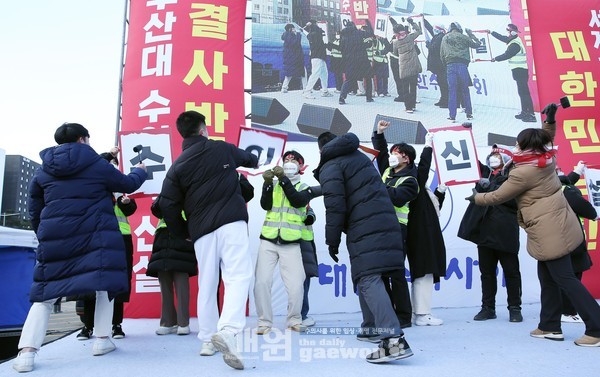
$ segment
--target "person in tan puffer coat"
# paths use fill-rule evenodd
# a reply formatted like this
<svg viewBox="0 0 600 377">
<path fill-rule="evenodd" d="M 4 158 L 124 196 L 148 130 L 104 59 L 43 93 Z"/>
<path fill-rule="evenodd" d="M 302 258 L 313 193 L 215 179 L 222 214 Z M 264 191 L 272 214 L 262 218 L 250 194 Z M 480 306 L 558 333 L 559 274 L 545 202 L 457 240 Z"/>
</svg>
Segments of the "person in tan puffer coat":
<svg viewBox="0 0 600 377">
<path fill-rule="evenodd" d="M 498 190 L 487 193 L 476 193 L 466 198 L 478 205 L 496 205 L 514 198 L 517 203 L 519 224 L 527 233 L 527 250 L 532 257 L 538 261 L 538 276 L 541 287 L 541 302 L 540 321 L 537 328 L 529 334 L 534 337 L 555 340 L 564 340 L 561 328 L 561 289 L 567 294 L 586 325 L 585 335 L 574 342 L 577 346 L 600 347 L 600 307 L 587 289 L 576 277 L 572 267 L 569 254 L 581 244 L 583 237 L 579 221 L 564 196 L 559 178 L 555 173 L 556 163 L 555 151 L 552 147 L 556 129 L 555 115 L 557 108 L 557 104 L 550 104 L 541 112 L 547 116 L 542 129 L 529 128 L 521 131 L 517 137 L 517 144 L 507 181 Z"/>
</svg>

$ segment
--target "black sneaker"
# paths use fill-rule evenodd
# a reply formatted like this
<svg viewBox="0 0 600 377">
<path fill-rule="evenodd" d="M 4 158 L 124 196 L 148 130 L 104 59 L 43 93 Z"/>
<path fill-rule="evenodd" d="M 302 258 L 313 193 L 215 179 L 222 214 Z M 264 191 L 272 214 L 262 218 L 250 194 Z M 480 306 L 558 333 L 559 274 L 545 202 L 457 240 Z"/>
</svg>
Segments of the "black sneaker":
<svg viewBox="0 0 600 377">
<path fill-rule="evenodd" d="M 345 99 L 341 98 L 339 100 L 339 104 L 341 105 L 346 104 Z"/>
<path fill-rule="evenodd" d="M 125 333 L 123 331 L 121 327 L 121 325 L 113 325 L 112 332 L 112 338 L 117 339 L 121 339 L 125 337 Z"/>
<path fill-rule="evenodd" d="M 474 317 L 475 322 L 476 321 L 482 321 L 492 319 L 496 319 L 497 317 L 495 311 L 495 309 L 488 307 L 482 307 L 481 311 Z"/>
<path fill-rule="evenodd" d="M 522 112 L 520 113 L 515 115 L 514 117 L 517 119 L 522 119 L 524 115 L 524 113 Z"/>
<path fill-rule="evenodd" d="M 521 309 L 517 307 L 513 307 L 509 308 L 509 321 L 512 322 L 522 322 L 523 320 L 523 318 L 521 313 Z"/>
<path fill-rule="evenodd" d="M 77 339 L 81 341 L 88 340 L 89 340 L 92 335 L 93 331 L 93 329 L 88 329 L 88 328 L 84 326 L 81 331 L 77 336 Z"/>
<path fill-rule="evenodd" d="M 370 354 L 366 357 L 366 361 L 372 363 L 383 363 L 395 360 L 403 359 L 412 356 L 413 354 L 408 344 L 403 337 L 399 338 L 390 338 L 382 340 L 379 346 L 378 350 Z"/>
</svg>

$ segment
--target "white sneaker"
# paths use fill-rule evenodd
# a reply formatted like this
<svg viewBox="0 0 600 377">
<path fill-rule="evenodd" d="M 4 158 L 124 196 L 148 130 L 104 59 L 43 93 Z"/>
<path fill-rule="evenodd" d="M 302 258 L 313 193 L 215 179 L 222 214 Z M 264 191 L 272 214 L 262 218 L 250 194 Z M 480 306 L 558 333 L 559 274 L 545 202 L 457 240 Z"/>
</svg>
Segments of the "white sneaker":
<svg viewBox="0 0 600 377">
<path fill-rule="evenodd" d="M 430 314 L 417 314 L 416 317 L 415 321 L 415 325 L 420 326 L 438 326 L 443 324 L 443 320 L 434 317 Z"/>
<path fill-rule="evenodd" d="M 303 95 L 304 98 L 309 99 L 315 99 L 316 97 L 310 92 L 304 92 Z"/>
<path fill-rule="evenodd" d="M 158 335 L 164 335 L 177 333 L 178 329 L 178 326 L 174 326 L 168 327 L 161 326 L 154 332 Z"/>
<path fill-rule="evenodd" d="M 566 323 L 583 323 L 583 321 L 577 314 L 575 315 L 561 315 L 561 322 Z"/>
<path fill-rule="evenodd" d="M 177 329 L 177 335 L 186 335 L 190 334 L 190 327 L 188 326 L 178 326 Z"/>
<path fill-rule="evenodd" d="M 13 369 L 20 373 L 25 372 L 29 372 L 33 370 L 34 366 L 34 359 L 37 352 L 19 352 L 13 363 Z"/>
<path fill-rule="evenodd" d="M 229 366 L 235 369 L 241 370 L 244 369 L 244 365 L 240 356 L 237 351 L 237 346 L 234 334 L 227 330 L 221 330 L 212 336 L 211 340 L 216 349 L 222 353 L 224 362 Z"/>
<path fill-rule="evenodd" d="M 94 356 L 98 356 L 106 354 L 111 352 L 115 350 L 117 348 L 116 347 L 108 337 L 106 338 L 97 338 L 93 345 L 93 348 L 92 352 Z"/>
<path fill-rule="evenodd" d="M 341 91 L 336 89 L 335 88 L 334 93 L 341 93 Z"/>
<path fill-rule="evenodd" d="M 288 91 L 288 89 L 284 88 L 282 88 L 281 92 L 283 93 L 287 93 Z"/>
<path fill-rule="evenodd" d="M 213 356 L 217 351 L 214 345 L 210 342 L 203 342 L 202 345 L 200 353 L 201 356 Z"/>
<path fill-rule="evenodd" d="M 322 92 L 321 95 L 323 97 L 331 97 L 334 95 L 328 91 L 324 91 L 326 92 Z"/>
<path fill-rule="evenodd" d="M 305 327 L 310 327 L 315 325 L 316 324 L 315 320 L 311 317 L 307 317 L 302 321 L 302 325 L 307 326 Z"/>
</svg>

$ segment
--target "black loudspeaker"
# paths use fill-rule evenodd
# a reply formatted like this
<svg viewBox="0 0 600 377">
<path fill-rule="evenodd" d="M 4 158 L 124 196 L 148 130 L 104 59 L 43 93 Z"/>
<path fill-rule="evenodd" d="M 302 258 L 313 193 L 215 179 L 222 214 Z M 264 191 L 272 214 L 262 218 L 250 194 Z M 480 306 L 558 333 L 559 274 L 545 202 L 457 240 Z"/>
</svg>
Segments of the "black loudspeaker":
<svg viewBox="0 0 600 377">
<path fill-rule="evenodd" d="M 304 103 L 301 109 L 297 122 L 297 126 L 302 133 L 318 136 L 324 132 L 328 131 L 338 136 L 347 133 L 351 127 L 351 122 L 336 108 L 314 105 Z"/>
<path fill-rule="evenodd" d="M 268 125 L 275 125 L 280 124 L 291 114 L 280 102 L 273 98 L 256 96 L 252 96 L 251 102 L 252 104 L 251 118 L 252 122 Z"/>
<path fill-rule="evenodd" d="M 508 146 L 513 146 L 516 144 L 517 138 L 515 137 L 498 134 L 490 133 L 488 133 L 488 146 L 492 146 L 495 144 L 503 145 Z"/>
<path fill-rule="evenodd" d="M 390 126 L 386 129 L 385 134 L 386 141 L 390 144 L 402 143 L 402 142 L 410 144 L 425 144 L 425 136 L 428 132 L 420 121 L 416 121 L 405 119 L 397 118 L 379 114 L 375 117 L 373 132 L 377 130 L 377 125 L 380 120 L 384 120 L 390 122 Z"/>
</svg>

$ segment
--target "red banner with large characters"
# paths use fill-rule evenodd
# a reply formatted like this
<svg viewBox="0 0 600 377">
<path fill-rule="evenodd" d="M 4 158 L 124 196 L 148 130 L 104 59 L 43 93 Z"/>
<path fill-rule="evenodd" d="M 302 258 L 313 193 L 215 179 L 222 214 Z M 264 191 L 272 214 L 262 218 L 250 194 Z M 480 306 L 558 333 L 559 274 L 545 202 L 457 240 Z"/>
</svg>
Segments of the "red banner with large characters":
<svg viewBox="0 0 600 377">
<path fill-rule="evenodd" d="M 597 0 L 581 0 L 572 6 L 560 0 L 548 0 L 544 1 L 527 1 L 527 11 L 531 33 L 531 39 L 536 67 L 537 82 L 541 107 L 552 102 L 558 104 L 561 97 L 567 96 L 572 107 L 565 109 L 560 108 L 557 113 L 557 133 L 554 143 L 559 147 L 558 164 L 565 173 L 571 172 L 578 161 L 584 161 L 591 166 L 600 164 L 600 141 L 599 134 L 600 112 L 596 109 L 600 104 L 598 85 L 600 78 L 600 8 Z M 585 220 L 585 226 L 588 243 L 588 249 L 594 264 L 591 270 L 583 274 L 583 281 L 596 298 L 600 298 L 600 248 L 598 244 L 598 222 Z M 588 189 L 598 189 L 599 182 L 592 182 L 591 186 L 586 184 L 586 177 L 582 176 L 577 185 L 586 197 Z"/>
<path fill-rule="evenodd" d="M 122 115 L 121 132 L 152 130 L 170 133 L 170 149 L 174 161 L 180 153 L 182 139 L 176 130 L 175 121 L 181 112 L 195 110 L 205 115 L 211 138 L 225 140 L 237 144 L 239 129 L 245 123 L 244 100 L 244 30 L 246 9 L 246 1 L 209 0 L 199 1 L 154 0 L 150 1 L 131 0 L 127 45 L 122 90 Z M 146 267 L 151 254 L 154 230 L 158 220 L 150 214 L 151 195 L 143 195 L 137 198 L 138 210 L 130 219 L 135 250 L 131 300 L 125 307 L 125 316 L 135 318 L 160 316 L 160 291 L 157 279 L 146 277 Z M 155 168 L 149 179 L 159 179 L 164 176 L 161 156 L 148 145 L 144 145 L 146 155 L 155 157 L 145 161 L 146 166 Z M 196 295 L 195 279 L 191 279 L 193 299 Z M 190 305 L 190 315 L 196 316 L 196 305 Z"/>
<path fill-rule="evenodd" d="M 359 25 L 363 25 L 365 22 L 365 20 L 369 20 L 373 26 L 374 25 L 377 11 L 377 0 L 341 0 L 341 13 L 350 14 L 352 21 Z"/>
</svg>

